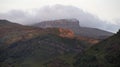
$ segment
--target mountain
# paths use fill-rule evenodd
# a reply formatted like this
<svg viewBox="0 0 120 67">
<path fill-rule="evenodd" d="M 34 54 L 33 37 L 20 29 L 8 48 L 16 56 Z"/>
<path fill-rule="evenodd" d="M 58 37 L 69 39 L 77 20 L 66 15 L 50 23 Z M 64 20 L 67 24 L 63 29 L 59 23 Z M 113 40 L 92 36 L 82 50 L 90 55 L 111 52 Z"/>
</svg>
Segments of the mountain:
<svg viewBox="0 0 120 67">
<path fill-rule="evenodd" d="M 61 19 L 59 20 L 47 21 L 39 22 L 41 23 L 33 24 L 32 26 L 44 28 L 50 28 L 54 27 L 61 28 L 69 29 L 74 31 L 76 35 L 90 38 L 99 39 L 104 39 L 112 35 L 113 35 L 113 33 L 98 29 L 94 28 L 82 27 L 78 25 L 80 24 L 78 20 L 74 19 Z"/>
<path fill-rule="evenodd" d="M 70 29 L 56 28 L 44 28 L 44 29 L 36 27 L 29 26 L 25 26 L 20 24 L 14 23 L 7 20 L 0 20 L 0 43 L 3 44 L 9 44 L 19 41 L 29 40 L 30 39 L 38 36 L 41 35 L 49 33 L 55 34 L 63 37 L 71 37 L 69 38 L 74 37 L 75 37 L 74 31 L 73 31 Z M 85 37 L 84 37 L 80 36 L 82 37 L 77 37 L 77 39 L 87 41 L 90 43 L 97 43 L 99 40 L 89 38 Z"/>
<path fill-rule="evenodd" d="M 0 43 L 4 43 L 9 44 L 16 42 L 16 41 L 25 40 L 35 37 L 43 33 L 44 33 L 42 29 L 40 28 L 33 27 L 20 25 L 21 24 L 14 23 L 7 20 L 0 20 Z"/>
<path fill-rule="evenodd" d="M 116 32 L 118 33 L 108 38 L 93 46 L 87 50 L 82 54 L 78 54 L 76 57 L 77 59 L 75 63 L 74 62 L 75 67 L 120 67 L 120 48 L 119 50 L 120 46 L 120 31 L 118 32 Z"/>
<path fill-rule="evenodd" d="M 119 66 L 120 58 L 119 60 L 120 54 L 120 31 L 112 36 L 105 39 L 101 41 L 98 41 L 97 39 L 81 36 L 76 36 L 78 35 L 71 30 L 73 29 L 63 28 L 50 27 L 48 28 L 43 28 L 28 26 L 26 26 L 15 23 L 5 20 L 0 20 L 0 62 L 0 67 L 119 67 L 120 65 Z M 79 23 L 75 21 L 77 20 L 68 20 L 67 21 L 71 21 L 70 25 L 68 25 L 67 26 L 68 22 L 66 22 L 65 28 L 66 26 L 73 28 L 74 26 L 74 28 L 78 27 L 76 25 L 77 24 Z M 74 21 L 77 23 L 74 25 L 73 21 Z M 80 29 L 81 27 L 78 25 L 78 26 Z M 64 22 L 63 25 L 61 26 L 64 26 Z M 62 24 L 61 21 L 60 24 Z M 96 29 L 97 31 L 99 30 L 97 29 Z"/>
<path fill-rule="evenodd" d="M 0 20 L 0 39 L 0 67 L 44 67 L 49 64 L 48 62 L 57 58 L 59 58 L 58 62 L 60 62 L 64 59 L 72 58 L 72 56 L 82 52 L 86 50 L 86 48 L 90 47 L 92 44 L 86 40 L 76 38 L 73 31 L 69 30 L 70 29 L 56 28 L 44 28 L 44 29 L 36 27 L 20 25 L 20 24 L 15 23 L 5 20 Z M 62 58 L 64 57 L 68 57 L 69 58 Z M 71 66 L 69 63 L 68 66 Z M 61 57 L 62 59 L 60 59 Z M 64 64 L 63 65 L 64 67 Z"/>
</svg>

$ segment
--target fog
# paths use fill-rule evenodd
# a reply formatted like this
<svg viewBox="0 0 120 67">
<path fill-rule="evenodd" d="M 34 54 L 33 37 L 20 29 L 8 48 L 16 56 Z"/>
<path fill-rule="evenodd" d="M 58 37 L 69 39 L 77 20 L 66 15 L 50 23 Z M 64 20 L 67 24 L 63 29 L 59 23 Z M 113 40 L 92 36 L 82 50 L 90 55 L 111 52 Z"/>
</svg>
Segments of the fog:
<svg viewBox="0 0 120 67">
<path fill-rule="evenodd" d="M 43 21 L 49 20 L 64 19 L 68 19 L 75 18 L 79 20 L 80 22 L 80 26 L 90 27 L 95 28 L 97 28 L 113 32 L 116 32 L 120 27 L 120 20 L 117 20 L 114 24 L 106 21 L 104 21 L 100 19 L 96 16 L 84 11 L 79 8 L 72 6 L 71 6 L 55 5 L 53 6 L 45 6 L 41 8 L 37 9 L 34 9 L 29 11 L 13 10 L 10 11 L 6 13 L 0 13 L 0 19 L 5 19 L 18 23 L 26 25 L 28 25 L 36 23 Z"/>
</svg>

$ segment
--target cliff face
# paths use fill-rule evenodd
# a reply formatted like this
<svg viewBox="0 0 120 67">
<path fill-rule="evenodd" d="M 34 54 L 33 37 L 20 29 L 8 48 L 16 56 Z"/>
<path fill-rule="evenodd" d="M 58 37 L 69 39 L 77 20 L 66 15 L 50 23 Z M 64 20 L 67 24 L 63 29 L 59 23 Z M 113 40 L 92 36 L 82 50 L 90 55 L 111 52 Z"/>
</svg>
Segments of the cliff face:
<svg viewBox="0 0 120 67">
<path fill-rule="evenodd" d="M 79 21 L 75 19 L 59 19 L 61 20 L 48 21 L 44 21 L 40 23 L 33 25 L 35 26 L 45 28 L 52 27 L 56 27 L 67 28 L 71 29 L 76 28 L 80 28 L 79 23 Z"/>
<path fill-rule="evenodd" d="M 81 27 L 80 28 L 79 21 L 75 19 L 60 19 L 60 20 L 46 21 L 41 22 L 33 25 L 33 26 L 37 27 L 48 28 L 54 28 L 52 27 L 57 28 L 61 28 L 68 29 L 72 30 L 75 34 L 75 35 L 82 36 L 90 38 L 99 39 L 104 39 L 112 35 L 113 35 L 113 33 L 98 29 L 95 28 Z"/>
</svg>

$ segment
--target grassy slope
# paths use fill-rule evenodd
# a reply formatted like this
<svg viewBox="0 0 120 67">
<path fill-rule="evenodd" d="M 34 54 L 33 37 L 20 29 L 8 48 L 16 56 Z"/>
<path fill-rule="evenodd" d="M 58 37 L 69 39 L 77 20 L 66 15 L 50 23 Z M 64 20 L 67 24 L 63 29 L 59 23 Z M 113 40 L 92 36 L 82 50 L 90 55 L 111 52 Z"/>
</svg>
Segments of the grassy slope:
<svg viewBox="0 0 120 67">
<path fill-rule="evenodd" d="M 4 60 L 0 60 L 3 61 L 3 66 L 6 65 L 15 65 L 17 67 L 21 66 L 38 67 L 43 65 L 43 61 L 46 66 L 46 63 L 50 60 L 54 60 L 55 58 L 59 58 L 64 59 L 67 63 L 71 63 L 68 59 L 72 60 L 72 54 L 74 55 L 75 54 L 79 52 L 81 52 L 86 48 L 87 48 L 86 46 L 88 43 L 81 41 L 75 40 L 77 39 L 63 38 L 61 37 L 56 35 L 48 34 L 49 35 L 40 36 L 26 41 L 14 43 L 15 44 L 11 44 L 11 46 L 7 48 L 6 49 L 1 55 L 0 58 Z M 65 58 L 68 57 L 70 58 Z M 69 55 L 70 53 L 71 55 Z"/>
<path fill-rule="evenodd" d="M 75 62 L 75 66 L 78 67 L 82 66 L 83 67 L 119 67 L 120 65 L 119 63 L 120 61 L 119 57 L 120 59 L 120 48 L 119 50 L 120 46 L 120 33 L 118 33 L 113 36 L 97 44 L 86 51 L 85 52 L 83 55 L 78 55 L 77 57 L 77 61 Z"/>
</svg>

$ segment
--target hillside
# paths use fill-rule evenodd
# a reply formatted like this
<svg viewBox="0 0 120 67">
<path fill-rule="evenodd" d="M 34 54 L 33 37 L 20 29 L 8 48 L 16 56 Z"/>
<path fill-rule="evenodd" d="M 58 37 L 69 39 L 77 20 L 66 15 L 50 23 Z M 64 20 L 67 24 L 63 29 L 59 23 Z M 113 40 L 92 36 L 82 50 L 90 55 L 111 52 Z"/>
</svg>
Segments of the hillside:
<svg viewBox="0 0 120 67">
<path fill-rule="evenodd" d="M 0 67 L 11 67 L 9 66 L 18 67 L 39 67 L 47 65 L 50 60 L 54 60 L 56 58 L 62 58 L 62 59 L 59 60 L 72 58 L 72 56 L 82 52 L 87 48 L 91 46 L 92 44 L 86 40 L 76 38 L 73 31 L 67 29 L 57 28 L 43 28 L 45 29 L 34 27 L 28 26 L 24 26 L 19 24 L 13 23 L 9 21 L 5 20 L 0 20 L 0 24 L 3 26 L 0 26 L 0 45 Z M 71 66 L 70 63 L 72 62 L 69 62 L 70 67 Z M 64 58 L 62 57 L 67 57 L 69 58 Z M 63 65 L 64 67 L 64 64 Z"/>
<path fill-rule="evenodd" d="M 0 20 L 0 62 L 0 67 L 119 67 L 120 65 L 119 66 L 120 48 L 120 31 L 116 34 L 100 42 L 96 39 L 82 36 L 76 36 L 76 34 L 71 29 L 61 28 L 55 28 L 57 27 L 51 28 L 43 28 L 28 26 L 26 26 L 15 23 L 5 20 Z M 95 30 L 99 32 L 96 34 L 100 33 L 98 29 Z M 91 30 L 89 31 L 88 29 L 85 31 L 91 32 Z M 70 25 L 67 26 L 69 26 L 72 24 L 74 26 L 72 21 Z M 75 25 L 75 27 L 77 23 L 78 24 L 77 22 Z M 68 24 L 68 23 L 69 22 L 65 23 Z"/>
<path fill-rule="evenodd" d="M 52 35 L 48 34 L 50 35 L 46 35 L 38 37 L 25 41 L 21 42 L 17 42 L 12 44 L 1 52 L 0 60 L 2 63 L 3 61 L 2 66 L 7 65 L 16 66 L 27 65 L 31 65 L 29 66 L 34 67 L 34 65 L 38 65 L 39 66 L 43 65 L 42 62 L 46 62 L 47 61 L 55 58 L 59 56 L 63 56 L 71 54 L 72 56 L 72 54 L 76 54 L 85 50 L 85 47 L 86 49 L 88 44 L 90 44 L 83 41 L 75 40 L 77 39 L 62 38 L 58 36 Z"/>
<path fill-rule="evenodd" d="M 11 44 L 15 42 L 20 41 L 29 40 L 30 39 L 41 35 L 50 33 L 61 36 L 61 37 L 65 37 L 72 38 L 76 37 L 75 32 L 70 29 L 56 28 L 43 28 L 45 29 L 30 26 L 26 26 L 11 22 L 7 20 L 0 20 L 0 26 L 1 24 L 0 29 L 0 43 L 3 44 Z M 97 41 L 95 42 L 94 43 L 100 42 L 98 41 L 100 40 L 93 39 L 86 37 L 79 36 L 79 38 L 77 35 L 77 39 L 87 41 L 85 42 L 93 43 L 93 41 Z"/>
<path fill-rule="evenodd" d="M 43 29 L 34 27 L 19 25 L 21 24 L 14 23 L 7 20 L 0 20 L 0 43 L 3 44 L 1 43 L 6 44 L 10 44 L 15 42 L 29 39 L 37 36 L 44 33 Z"/>
<path fill-rule="evenodd" d="M 7 20 L 0 20 L 0 43 L 9 44 L 19 41 L 29 40 L 29 39 L 39 36 L 50 33 L 53 34 L 63 37 L 68 37 L 69 38 L 74 37 L 74 32 L 71 31 L 71 30 L 59 28 L 48 28 L 44 29 L 30 26 L 26 26 L 11 22 Z"/>
<path fill-rule="evenodd" d="M 82 67 L 80 66 L 85 67 L 119 67 L 120 65 L 120 48 L 119 50 L 120 46 L 120 30 L 118 33 L 112 36 L 107 39 L 106 39 L 99 43 L 93 46 L 89 49 L 87 51 L 86 50 L 84 54 L 80 54 L 76 56 L 77 60 L 74 65 L 76 66 L 74 67 Z"/>
<path fill-rule="evenodd" d="M 32 26 L 44 28 L 50 28 L 54 27 L 61 28 L 69 29 L 75 32 L 75 35 L 86 37 L 90 38 L 99 39 L 104 39 L 112 35 L 113 35 L 113 33 L 98 29 L 94 28 L 83 27 L 78 24 L 80 24 L 78 20 L 74 19 L 60 19 L 60 20 L 46 21 L 41 22 L 36 24 L 33 24 Z"/>
</svg>

